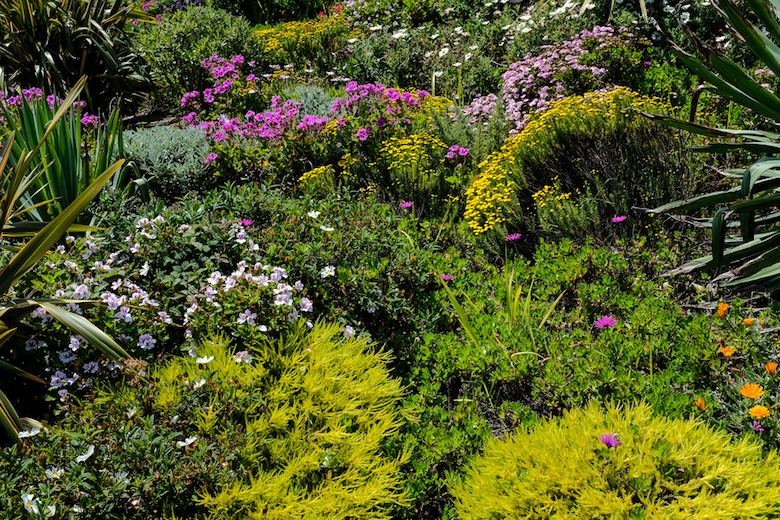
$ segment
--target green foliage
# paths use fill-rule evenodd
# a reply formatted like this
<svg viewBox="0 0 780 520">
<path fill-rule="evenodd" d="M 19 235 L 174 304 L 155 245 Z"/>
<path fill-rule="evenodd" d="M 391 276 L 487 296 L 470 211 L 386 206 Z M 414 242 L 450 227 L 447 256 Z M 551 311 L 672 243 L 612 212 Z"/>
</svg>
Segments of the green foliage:
<svg viewBox="0 0 780 520">
<path fill-rule="evenodd" d="M 223 10 L 205 6 L 192 6 L 181 10 L 139 31 L 135 52 L 144 57 L 149 64 L 151 73 L 159 87 L 158 94 L 164 101 L 173 106 L 180 106 L 181 97 L 186 93 L 195 90 L 201 92 L 212 85 L 207 71 L 201 66 L 201 62 L 214 54 L 225 56 L 244 55 L 248 62 L 255 55 L 251 24 L 244 18 L 232 15 Z"/>
<path fill-rule="evenodd" d="M 27 439 L 13 452 L 16 457 L 0 459 L 2 503 L 0 518 L 18 518 L 19 492 L 32 493 L 40 499 L 40 509 L 54 504 L 58 513 L 70 513 L 78 505 L 86 516 L 106 518 L 149 517 L 238 517 L 261 513 L 268 518 L 387 518 L 390 505 L 405 501 L 399 487 L 398 469 L 405 456 L 393 459 L 383 453 L 383 445 L 396 432 L 401 419 L 397 406 L 402 393 L 399 382 L 391 378 L 385 366 L 389 356 L 375 352 L 365 340 L 339 338 L 339 326 L 318 324 L 312 330 L 298 329 L 276 341 L 264 341 L 238 357 L 224 336 L 202 343 L 197 358 L 173 358 L 155 367 L 136 366 L 121 385 L 105 386 L 79 406 L 72 406 L 62 423 Z M 63 469 L 61 479 L 47 478 L 43 472 L 51 468 Z M 94 454 L 79 462 L 74 459 L 92 445 Z"/>
<path fill-rule="evenodd" d="M 332 115 L 332 108 L 335 101 L 340 97 L 332 88 L 328 89 L 315 85 L 307 85 L 301 84 L 283 88 L 279 95 L 284 99 L 291 99 L 301 104 L 299 108 L 301 114 L 317 116 L 318 117 L 327 117 Z"/>
<path fill-rule="evenodd" d="M 23 103 L 21 107 L 3 107 L 7 127 L 0 130 L 0 136 L 6 137 L 13 131 L 17 137 L 10 150 L 9 165 L 15 166 L 25 160 L 25 152 L 34 148 L 37 143 L 43 143 L 33 160 L 43 174 L 22 195 L 21 202 L 28 210 L 27 215 L 37 221 L 47 221 L 58 215 L 71 203 L 103 172 L 108 168 L 110 161 L 122 158 L 122 128 L 119 110 L 113 108 L 106 123 L 95 121 L 96 128 L 92 129 L 90 124 L 85 124 L 82 116 L 93 117 L 82 111 L 82 103 L 78 103 L 55 121 L 55 114 L 61 105 L 56 101 L 50 106 L 47 100 L 33 97 L 29 101 L 19 94 Z M 112 181 L 113 190 L 121 190 L 128 187 L 128 170 L 120 170 Z M 89 223 L 91 215 L 85 211 L 76 220 L 81 223 Z M 89 150 L 84 149 L 85 144 L 89 144 Z"/>
<path fill-rule="evenodd" d="M 569 518 L 579 515 L 589 518 L 677 518 L 681 515 L 693 519 L 716 518 L 731 519 L 778 518 L 776 505 L 780 498 L 780 462 L 775 452 L 763 457 L 760 443 L 746 436 L 733 444 L 728 434 L 709 428 L 698 421 L 653 417 L 650 407 L 643 403 L 621 407 L 610 403 L 603 409 L 593 402 L 585 408 L 565 413 L 561 420 L 538 423 L 532 431 L 518 431 L 508 439 L 488 441 L 484 455 L 473 462 L 464 481 L 452 488 L 460 519 L 526 518 L 531 514 L 552 518 Z M 617 447 L 607 447 L 598 437 L 609 433 L 618 435 L 621 442 Z"/>
<path fill-rule="evenodd" d="M 130 167 L 137 169 L 137 177 L 146 179 L 152 191 L 156 196 L 169 203 L 191 191 L 203 191 L 211 188 L 214 181 L 214 174 L 205 162 L 210 150 L 208 142 L 199 129 L 180 129 L 164 126 L 155 126 L 150 128 L 124 132 L 124 153 Z"/>
<path fill-rule="evenodd" d="M 723 172 L 737 184 L 731 188 L 671 202 L 650 210 L 656 213 L 678 210 L 698 210 L 704 208 L 716 208 L 713 217 L 697 224 L 712 228 L 712 254 L 698 258 L 677 269 L 673 273 L 685 273 L 700 269 L 714 270 L 719 274 L 724 267 L 735 265 L 723 276 L 729 285 L 758 285 L 767 292 L 776 291 L 780 286 L 780 250 L 778 246 L 780 235 L 774 225 L 780 218 L 777 208 L 778 170 L 780 163 L 773 155 L 777 153 L 780 134 L 758 130 L 728 130 L 706 127 L 667 117 L 646 114 L 651 119 L 707 137 L 732 140 L 696 147 L 697 151 L 718 153 L 740 151 L 766 155 L 744 169 L 730 169 Z M 736 63 L 702 41 L 690 30 L 685 31 L 701 58 L 696 58 L 669 40 L 672 50 L 681 62 L 704 81 L 713 85 L 715 92 L 731 102 L 737 103 L 774 122 L 780 121 L 780 99 L 769 89 L 764 87 Z M 775 13 L 760 0 L 748 0 L 749 14 L 757 18 L 757 23 L 746 17 L 731 0 L 716 3 L 722 15 L 742 37 L 747 48 L 775 74 L 780 73 L 779 47 L 780 27 Z"/>
<path fill-rule="evenodd" d="M 1 249 L 14 253 L 0 272 L 0 296 L 7 298 L 12 289 L 46 254 L 49 249 L 71 228 L 73 223 L 122 165 L 121 159 L 96 176 L 82 192 L 50 222 L 22 222 L 11 223 L 12 218 L 17 218 L 29 212 L 27 208 L 19 207 L 19 199 L 35 183 L 42 173 L 40 169 L 32 166 L 38 153 L 78 96 L 87 79 L 83 77 L 67 97 L 49 122 L 39 141 L 29 150 L 21 150 L 20 159 L 14 167 L 6 172 L 15 140 L 15 132 L 11 132 L 0 151 L 0 185 L 2 192 L 0 199 Z M 129 356 L 118 344 L 101 330 L 83 317 L 65 310 L 57 304 L 68 303 L 60 298 L 41 300 L 29 298 L 12 298 L 0 307 L 0 346 L 15 336 L 26 337 L 30 326 L 23 322 L 27 316 L 40 306 L 64 325 L 80 335 L 106 355 L 116 361 Z M 0 389 L 0 425 L 12 440 L 19 442 L 18 433 L 23 426 L 11 404 Z M 0 368 L 40 383 L 44 381 L 4 361 L 0 361 Z M 31 237 L 24 243 L 9 243 L 8 238 Z M 81 225 L 77 230 L 86 231 L 92 229 Z"/>
<path fill-rule="evenodd" d="M 68 0 L 57 2 L 42 0 L 8 0 L 0 5 L 0 85 L 36 86 L 48 92 L 64 97 L 72 85 L 83 75 L 90 76 L 85 92 L 94 112 L 99 108 L 107 108 L 112 99 L 118 96 L 133 96 L 138 93 L 151 90 L 151 79 L 145 71 L 143 59 L 132 51 L 130 45 L 132 34 L 127 25 L 130 20 L 138 20 L 143 23 L 152 21 L 148 14 L 123 0 Z"/>
</svg>

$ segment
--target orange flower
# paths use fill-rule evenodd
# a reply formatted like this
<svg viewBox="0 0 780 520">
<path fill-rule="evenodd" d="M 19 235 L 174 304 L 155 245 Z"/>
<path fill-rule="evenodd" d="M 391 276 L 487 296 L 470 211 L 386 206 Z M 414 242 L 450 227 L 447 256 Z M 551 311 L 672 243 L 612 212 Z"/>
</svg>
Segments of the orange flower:
<svg viewBox="0 0 780 520">
<path fill-rule="evenodd" d="M 729 357 L 733 355 L 735 351 L 735 348 L 731 346 L 724 346 L 719 349 L 719 350 L 724 356 Z"/>
<path fill-rule="evenodd" d="M 740 392 L 743 396 L 753 399 L 757 399 L 761 397 L 764 393 L 763 389 L 757 384 L 750 383 L 743 386 Z"/>
<path fill-rule="evenodd" d="M 700 411 L 704 412 L 705 411 L 707 407 L 703 398 L 698 398 L 698 400 L 694 403 L 696 407 L 700 409 Z"/>
<path fill-rule="evenodd" d="M 758 419 L 761 419 L 769 416 L 770 414 L 769 410 L 765 406 L 756 405 L 749 410 L 750 415 Z"/>
<path fill-rule="evenodd" d="M 724 318 L 725 314 L 729 307 L 729 305 L 725 303 L 722 302 L 718 304 L 717 314 L 719 318 Z"/>
<path fill-rule="evenodd" d="M 773 362 L 769 362 L 765 364 L 765 367 L 767 371 L 770 375 L 775 375 L 777 370 L 777 363 Z"/>
<path fill-rule="evenodd" d="M 747 326 L 751 326 L 753 323 L 755 321 L 751 318 L 747 318 L 743 319 L 743 324 Z"/>
</svg>

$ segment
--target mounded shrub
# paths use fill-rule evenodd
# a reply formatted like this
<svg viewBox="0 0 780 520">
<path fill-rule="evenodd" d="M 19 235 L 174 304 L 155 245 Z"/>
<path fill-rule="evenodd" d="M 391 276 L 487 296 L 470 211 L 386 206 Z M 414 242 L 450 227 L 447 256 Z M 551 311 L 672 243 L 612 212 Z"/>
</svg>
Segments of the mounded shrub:
<svg viewBox="0 0 780 520">
<path fill-rule="evenodd" d="M 506 440 L 490 439 L 483 455 L 472 463 L 464 481 L 453 485 L 452 490 L 459 516 L 463 520 L 505 518 L 556 518 L 749 519 L 780 518 L 780 461 L 774 451 L 762 457 L 761 443 L 748 435 L 733 443 L 728 433 L 714 430 L 696 420 L 677 420 L 652 416 L 650 407 L 643 403 L 623 408 L 608 404 L 605 410 L 593 403 L 587 407 L 566 412 L 561 420 L 537 424 L 534 430 L 518 431 Z"/>
<path fill-rule="evenodd" d="M 279 340 L 257 344 L 252 350 L 233 353 L 226 338 L 215 338 L 202 344 L 195 357 L 177 357 L 145 373 L 146 366 L 135 366 L 134 375 L 112 388 L 104 387 L 79 406 L 71 405 L 62 424 L 27 438 L 0 461 L 0 518 L 18 518 L 22 500 L 45 512 L 52 506 L 59 515 L 78 511 L 86 518 L 170 517 L 267 518 L 388 518 L 390 506 L 404 502 L 397 475 L 405 456 L 394 459 L 383 454 L 382 447 L 400 424 L 397 404 L 402 392 L 399 381 L 391 378 L 386 368 L 387 354 L 373 352 L 365 340 L 341 338 L 338 325 L 316 324 L 310 332 L 304 325 Z"/>
</svg>

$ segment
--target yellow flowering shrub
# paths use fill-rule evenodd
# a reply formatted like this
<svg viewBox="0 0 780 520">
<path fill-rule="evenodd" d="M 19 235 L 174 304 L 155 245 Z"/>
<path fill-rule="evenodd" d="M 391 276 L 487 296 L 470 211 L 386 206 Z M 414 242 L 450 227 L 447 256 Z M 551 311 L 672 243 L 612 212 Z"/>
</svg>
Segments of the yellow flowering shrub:
<svg viewBox="0 0 780 520">
<path fill-rule="evenodd" d="M 607 92 L 594 92 L 579 96 L 573 96 L 554 101 L 545 112 L 532 115 L 522 131 L 509 137 L 499 151 L 495 152 L 479 165 L 479 172 L 466 193 L 467 199 L 465 216 L 472 231 L 477 234 L 488 232 L 505 222 L 517 210 L 518 189 L 531 189 L 538 179 L 530 178 L 525 164 L 531 162 L 543 163 L 562 137 L 574 132 L 596 138 L 623 127 L 640 116 L 625 109 L 632 108 L 655 113 L 664 111 L 666 107 L 659 99 L 643 96 L 623 86 Z"/>
<path fill-rule="evenodd" d="M 328 47 L 332 39 L 338 36 L 347 38 L 360 36 L 360 31 L 350 30 L 345 19 L 340 16 L 329 16 L 318 20 L 288 22 L 278 25 L 257 30 L 255 35 L 263 45 L 264 53 L 273 61 L 282 61 L 289 60 L 296 54 L 305 54 L 318 48 Z"/>
</svg>

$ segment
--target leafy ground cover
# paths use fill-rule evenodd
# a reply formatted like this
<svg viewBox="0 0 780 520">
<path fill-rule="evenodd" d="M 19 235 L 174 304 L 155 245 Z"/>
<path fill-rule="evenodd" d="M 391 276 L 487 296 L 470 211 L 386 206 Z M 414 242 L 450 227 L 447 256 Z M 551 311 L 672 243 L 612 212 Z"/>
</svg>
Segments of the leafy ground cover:
<svg viewBox="0 0 780 520">
<path fill-rule="evenodd" d="M 479 518 L 512 517 L 709 518 L 777 518 L 778 305 L 766 284 L 721 285 L 716 273 L 745 258 L 774 273 L 775 171 L 771 151 L 776 63 L 769 40 L 751 32 L 724 3 L 737 38 L 709 2 L 618 4 L 471 2 L 361 2 L 319 6 L 290 0 L 261 2 L 150 2 L 136 6 L 116 0 L 106 34 L 122 35 L 122 68 L 107 59 L 81 61 L 93 87 L 63 101 L 74 62 L 61 42 L 62 68 L 50 60 L 33 69 L 34 53 L 11 34 L 0 41 L 0 134 L 8 169 L 2 180 L 3 248 L 1 346 L 0 418 L 4 435 L 0 461 L 0 518 Z M 174 118 L 173 126 L 123 128 L 120 116 L 138 121 L 150 108 Z M 55 6 L 32 11 L 94 28 L 102 19 Z M 0 27 L 15 27 L 30 0 L 18 0 L 0 10 Z M 773 38 L 780 31 L 757 2 L 745 3 Z M 709 65 L 733 83 L 723 83 L 702 71 Z M 667 211 L 689 207 L 687 217 L 668 217 Z M 717 138 L 746 136 L 747 140 L 723 144 Z M 710 218 L 710 205 L 732 203 Z M 694 90 L 705 79 L 717 89 Z M 742 266 L 721 279 L 740 278 Z M 643 8 L 659 25 L 644 21 Z"/>
</svg>

